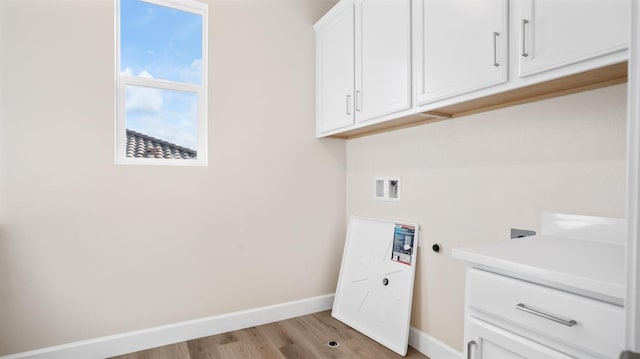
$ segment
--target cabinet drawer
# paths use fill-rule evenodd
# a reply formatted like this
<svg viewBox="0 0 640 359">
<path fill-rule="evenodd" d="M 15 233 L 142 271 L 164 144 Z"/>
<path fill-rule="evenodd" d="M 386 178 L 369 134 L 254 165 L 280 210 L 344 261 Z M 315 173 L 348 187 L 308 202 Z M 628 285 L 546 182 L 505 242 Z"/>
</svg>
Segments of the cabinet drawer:
<svg viewBox="0 0 640 359">
<path fill-rule="evenodd" d="M 547 287 L 471 268 L 468 272 L 468 305 L 473 309 L 491 314 L 538 334 L 589 352 L 596 353 L 617 359 L 624 345 L 624 311 L 620 307 Z"/>
</svg>

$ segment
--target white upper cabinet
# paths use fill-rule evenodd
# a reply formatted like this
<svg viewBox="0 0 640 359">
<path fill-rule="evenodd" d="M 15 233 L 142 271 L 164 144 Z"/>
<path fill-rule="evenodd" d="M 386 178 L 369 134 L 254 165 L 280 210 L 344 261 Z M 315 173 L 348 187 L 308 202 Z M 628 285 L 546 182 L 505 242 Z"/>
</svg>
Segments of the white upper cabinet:
<svg viewBox="0 0 640 359">
<path fill-rule="evenodd" d="M 414 42 L 416 101 L 417 105 L 421 105 L 503 83 L 507 82 L 508 66 L 508 7 L 507 0 L 414 0 Z"/>
<path fill-rule="evenodd" d="M 383 116 L 411 109 L 411 0 L 358 0 L 356 4 L 356 86 L 355 110 L 357 122 L 373 120 Z"/>
<path fill-rule="evenodd" d="M 571 93 L 626 82 L 629 37 L 631 0 L 340 0 L 315 26 L 317 37 L 317 135 L 349 138 L 422 123 L 435 119 L 457 117 L 561 94 Z"/>
<path fill-rule="evenodd" d="M 627 48 L 630 29 L 630 0 L 587 1 L 583 0 L 521 0 L 520 16 L 512 22 L 511 26 L 517 31 L 519 43 L 519 76 L 526 76 L 623 51 Z"/>
<path fill-rule="evenodd" d="M 317 48 L 317 135 L 321 136 L 351 128 L 354 124 L 383 118 L 405 110 L 412 110 L 411 91 L 411 0 L 342 0 L 315 25 Z"/>
<path fill-rule="evenodd" d="M 318 134 L 347 127 L 354 124 L 354 74 L 355 50 L 354 46 L 355 8 L 353 1 L 342 1 L 335 6 L 316 26 L 316 73 L 317 91 L 316 116 Z"/>
</svg>

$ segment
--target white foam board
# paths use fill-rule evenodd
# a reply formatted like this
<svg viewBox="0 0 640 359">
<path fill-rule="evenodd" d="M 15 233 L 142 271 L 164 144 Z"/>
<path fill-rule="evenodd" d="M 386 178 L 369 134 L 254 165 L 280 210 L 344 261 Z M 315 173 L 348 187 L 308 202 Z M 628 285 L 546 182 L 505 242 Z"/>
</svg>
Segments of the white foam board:
<svg viewBox="0 0 640 359">
<path fill-rule="evenodd" d="M 349 224 L 332 316 L 401 355 L 406 355 L 409 335 L 410 320 L 419 232 L 417 223 L 384 220 L 358 217 L 350 217 Z"/>
</svg>

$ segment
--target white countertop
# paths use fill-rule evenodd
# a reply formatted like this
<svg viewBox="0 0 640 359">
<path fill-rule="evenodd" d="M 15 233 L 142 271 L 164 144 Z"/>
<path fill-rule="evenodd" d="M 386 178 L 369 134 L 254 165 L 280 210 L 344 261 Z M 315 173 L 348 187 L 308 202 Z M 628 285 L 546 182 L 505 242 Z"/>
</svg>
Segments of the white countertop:
<svg viewBox="0 0 640 359">
<path fill-rule="evenodd" d="M 477 246 L 455 249 L 451 252 L 454 258 L 465 260 L 474 266 L 565 290 L 620 305 L 624 303 L 625 291 L 625 247 L 618 243 L 607 243 L 543 235 L 500 241 Z"/>
</svg>

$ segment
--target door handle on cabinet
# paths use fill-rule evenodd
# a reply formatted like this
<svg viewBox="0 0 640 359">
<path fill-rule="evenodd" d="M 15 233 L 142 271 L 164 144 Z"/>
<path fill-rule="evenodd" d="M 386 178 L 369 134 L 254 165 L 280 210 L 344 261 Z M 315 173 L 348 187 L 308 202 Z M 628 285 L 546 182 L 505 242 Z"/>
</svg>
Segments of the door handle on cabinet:
<svg viewBox="0 0 640 359">
<path fill-rule="evenodd" d="M 360 105 L 361 101 L 361 91 L 359 90 L 356 91 L 355 100 L 355 109 L 358 113 L 359 112 L 361 111 Z"/>
<path fill-rule="evenodd" d="M 472 354 L 471 356 L 472 348 L 473 346 L 477 344 L 476 343 L 474 340 L 472 340 L 467 343 L 467 359 L 472 359 Z"/>
<path fill-rule="evenodd" d="M 516 304 L 516 309 L 547 319 L 566 326 L 571 327 L 576 325 L 578 323 L 574 320 L 570 319 L 566 319 L 560 318 L 554 315 L 546 313 L 536 309 L 529 307 L 522 303 Z"/>
<path fill-rule="evenodd" d="M 521 56 L 524 57 L 528 57 L 529 55 L 526 51 L 526 27 L 529 22 L 528 20 L 524 19 L 522 19 L 522 49 Z"/>
<path fill-rule="evenodd" d="M 497 61 L 497 40 L 500 33 L 496 32 L 493 32 L 493 49 L 494 47 L 493 56 L 493 65 L 494 67 L 498 67 L 500 66 L 498 62 Z"/>
<path fill-rule="evenodd" d="M 351 107 L 351 95 L 346 95 L 346 113 L 347 115 L 351 115 L 351 111 L 350 113 Z"/>
</svg>

